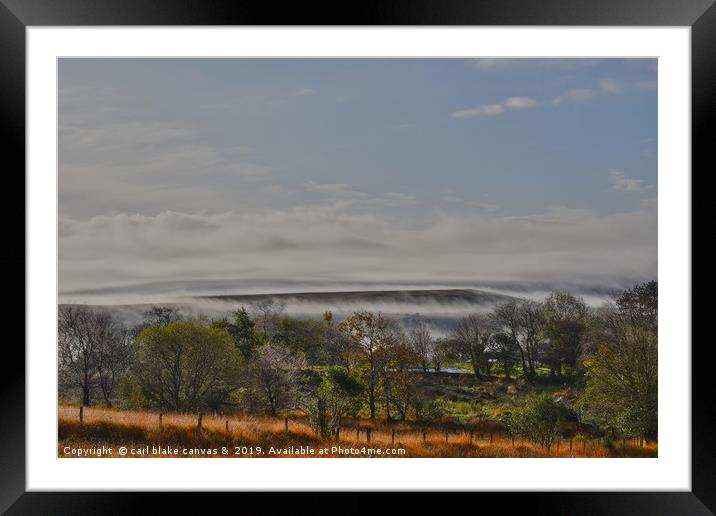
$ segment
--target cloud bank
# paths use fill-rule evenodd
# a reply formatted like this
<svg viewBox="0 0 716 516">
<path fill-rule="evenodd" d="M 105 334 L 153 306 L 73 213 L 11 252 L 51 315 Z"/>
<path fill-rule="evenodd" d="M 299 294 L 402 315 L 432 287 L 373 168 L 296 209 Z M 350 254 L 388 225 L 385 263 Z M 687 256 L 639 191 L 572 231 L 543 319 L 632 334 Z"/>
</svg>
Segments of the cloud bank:
<svg viewBox="0 0 716 516">
<path fill-rule="evenodd" d="M 374 212 L 364 205 L 337 201 L 300 206 L 284 211 L 227 212 L 201 215 L 167 211 L 154 216 L 121 214 L 96 216 L 84 221 L 64 217 L 60 218 L 60 294 L 100 287 L 119 287 L 145 282 L 181 282 L 201 278 L 230 281 L 239 278 L 269 285 L 282 279 L 319 284 L 338 282 L 358 284 L 405 283 L 453 284 L 496 280 L 546 282 L 560 278 L 597 283 L 656 277 L 656 207 L 648 202 L 637 212 L 598 216 L 588 211 L 557 207 L 527 217 L 495 216 L 477 212 L 436 212 L 425 222 L 417 224 L 393 215 Z"/>
</svg>

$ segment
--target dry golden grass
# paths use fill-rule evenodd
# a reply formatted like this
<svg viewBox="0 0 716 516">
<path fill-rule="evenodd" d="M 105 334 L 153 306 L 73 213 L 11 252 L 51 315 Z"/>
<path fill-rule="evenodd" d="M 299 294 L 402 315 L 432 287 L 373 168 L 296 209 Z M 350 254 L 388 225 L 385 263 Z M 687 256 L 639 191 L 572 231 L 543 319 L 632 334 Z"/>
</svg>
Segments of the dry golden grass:
<svg viewBox="0 0 716 516">
<path fill-rule="evenodd" d="M 255 416 L 202 416 L 202 431 L 197 430 L 197 416 L 188 414 L 163 414 L 161 426 L 159 412 L 139 411 L 122 411 L 109 408 L 85 407 L 81 424 L 78 406 L 60 405 L 58 427 L 58 457 L 75 457 L 70 453 L 65 453 L 67 447 L 74 450 L 104 446 L 112 448 L 112 452 L 104 456 L 119 457 L 118 447 L 139 448 L 149 445 L 150 451 L 141 457 L 161 457 L 165 455 L 150 452 L 153 446 L 199 450 L 190 457 L 348 457 L 330 449 L 335 445 L 345 448 L 404 449 L 404 455 L 371 455 L 375 457 L 556 457 L 656 457 L 658 452 L 657 443 L 648 443 L 643 447 L 619 443 L 611 449 L 603 446 L 596 441 L 571 440 L 560 440 L 549 451 L 528 441 L 514 440 L 505 434 L 473 432 L 472 439 L 469 433 L 450 430 L 446 441 L 444 431 L 438 429 L 424 430 L 415 424 L 403 423 L 389 426 L 384 423 L 360 421 L 360 432 L 356 432 L 355 426 L 341 429 L 340 439 L 321 439 L 302 418 L 291 418 L 286 433 L 283 419 Z M 327 447 L 328 453 L 311 455 L 289 448 L 301 446 L 317 450 Z M 288 453 L 268 454 L 270 447 L 277 449 L 289 449 Z M 209 449 L 228 449 L 227 455 L 211 453 Z M 253 453 L 234 454 L 237 446 Z M 371 443 L 367 442 L 367 428 L 371 428 Z M 261 454 L 256 453 L 257 446 L 263 450 Z M 367 456 L 358 454 L 349 457 Z"/>
</svg>

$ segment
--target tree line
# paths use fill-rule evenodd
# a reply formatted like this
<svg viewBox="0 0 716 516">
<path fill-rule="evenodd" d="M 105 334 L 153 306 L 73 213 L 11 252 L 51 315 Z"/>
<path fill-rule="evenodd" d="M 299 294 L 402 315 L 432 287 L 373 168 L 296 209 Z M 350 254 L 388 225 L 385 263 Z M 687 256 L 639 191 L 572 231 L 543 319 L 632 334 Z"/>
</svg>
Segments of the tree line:
<svg viewBox="0 0 716 516">
<path fill-rule="evenodd" d="M 458 319 L 450 333 L 437 337 L 428 320 L 420 319 L 406 328 L 380 313 L 358 311 L 337 322 L 328 310 L 319 321 L 287 316 L 284 305 L 274 300 L 261 301 L 248 310 L 241 306 L 227 318 L 183 317 L 172 307 L 153 307 L 145 313 L 140 325 L 122 325 L 103 309 L 79 305 L 60 306 L 58 324 L 59 386 L 61 397 L 78 399 L 82 404 L 103 403 L 183 412 L 234 408 L 277 416 L 293 409 L 307 413 L 322 435 L 335 433 L 343 416 L 385 417 L 389 421 L 435 417 L 435 404 L 417 387 L 423 376 L 458 362 L 478 378 L 501 378 L 506 382 L 566 385 L 580 394 L 573 409 L 601 427 L 625 436 L 656 436 L 657 409 L 657 282 L 648 282 L 615 295 L 613 300 L 596 309 L 588 307 L 584 300 L 567 292 L 555 291 L 542 301 L 511 299 L 496 305 L 490 313 L 474 313 Z M 531 419 L 516 409 L 509 423 L 516 433 L 528 433 Z M 532 400 L 539 414 L 560 415 L 541 400 Z"/>
</svg>

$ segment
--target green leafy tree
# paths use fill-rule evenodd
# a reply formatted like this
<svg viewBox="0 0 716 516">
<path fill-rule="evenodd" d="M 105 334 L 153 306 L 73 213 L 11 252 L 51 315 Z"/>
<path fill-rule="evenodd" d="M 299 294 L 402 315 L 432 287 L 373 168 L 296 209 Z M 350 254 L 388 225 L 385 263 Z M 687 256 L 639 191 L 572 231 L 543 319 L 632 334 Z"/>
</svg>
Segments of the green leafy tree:
<svg viewBox="0 0 716 516">
<path fill-rule="evenodd" d="M 319 334 L 319 347 L 317 363 L 332 365 L 341 365 L 350 369 L 350 363 L 348 359 L 348 351 L 351 346 L 351 341 L 345 334 L 341 333 L 335 323 L 333 314 L 329 311 L 325 311 L 321 322 Z"/>
<path fill-rule="evenodd" d="M 308 407 L 308 411 L 311 421 L 322 436 L 335 435 L 341 424 L 341 418 L 349 415 L 356 417 L 362 405 L 365 387 L 358 377 L 351 374 L 344 366 L 329 366 L 321 374 L 320 381 Z"/>
<path fill-rule="evenodd" d="M 501 365 L 506 378 L 509 382 L 511 379 L 511 373 L 517 362 L 519 346 L 517 342 L 513 336 L 507 333 L 501 332 L 493 334 L 487 349 L 489 355 L 493 357 Z"/>
<path fill-rule="evenodd" d="M 615 301 L 621 313 L 625 314 L 629 319 L 631 323 L 655 329 L 658 327 L 658 283 L 654 281 L 639 284 L 630 289 L 626 290 L 619 295 Z"/>
<path fill-rule="evenodd" d="M 380 314 L 364 311 L 360 311 L 353 314 L 339 324 L 339 331 L 347 337 L 354 344 L 349 353 L 349 362 L 353 364 L 351 370 L 356 372 L 361 378 L 366 386 L 370 417 L 375 420 L 378 398 L 381 392 L 381 372 L 384 348 L 390 345 L 392 337 L 387 320 Z"/>
<path fill-rule="evenodd" d="M 586 389 L 578 401 L 578 406 L 592 416 L 603 427 L 629 437 L 656 437 L 658 425 L 658 338 L 656 282 L 639 285 L 626 291 L 616 299 L 615 303 L 609 304 L 600 311 L 596 323 L 598 330 L 593 338 L 596 349 L 584 362 L 586 369 Z"/>
<path fill-rule="evenodd" d="M 398 332 L 390 345 L 381 350 L 382 355 L 382 384 L 385 402 L 386 417 L 389 422 L 395 414 L 400 420 L 406 420 L 410 407 L 414 405 L 415 387 L 418 381 L 418 375 L 416 370 L 422 363 L 420 355 L 406 342 L 406 338 Z"/>
<path fill-rule="evenodd" d="M 232 338 L 237 348 L 243 357 L 247 359 L 251 358 L 252 354 L 260 342 L 255 331 L 255 324 L 245 308 L 242 307 L 233 313 L 233 321 L 229 322 L 228 324 L 224 323 L 226 330 Z"/>
<path fill-rule="evenodd" d="M 553 376 L 560 376 L 564 370 L 569 373 L 575 371 L 578 357 L 580 356 L 584 337 L 588 327 L 589 319 L 589 310 L 584 300 L 566 292 L 555 291 L 543 302 L 543 330 L 546 342 L 542 359 L 550 368 Z"/>
<path fill-rule="evenodd" d="M 300 319 L 293 317 L 282 317 L 276 323 L 272 342 L 278 344 L 282 345 L 296 354 L 303 354 L 310 363 L 318 363 L 321 359 L 321 335 L 323 328 L 323 324 L 319 321 L 307 319 Z"/>
<path fill-rule="evenodd" d="M 146 399 L 156 406 L 178 411 L 200 410 L 205 407 L 216 407 L 227 400 L 229 396 L 237 387 L 238 374 L 241 358 L 229 334 L 224 330 L 208 327 L 192 322 L 176 322 L 161 326 L 149 326 L 142 331 L 135 341 L 137 359 L 134 370 L 142 386 Z"/>
</svg>

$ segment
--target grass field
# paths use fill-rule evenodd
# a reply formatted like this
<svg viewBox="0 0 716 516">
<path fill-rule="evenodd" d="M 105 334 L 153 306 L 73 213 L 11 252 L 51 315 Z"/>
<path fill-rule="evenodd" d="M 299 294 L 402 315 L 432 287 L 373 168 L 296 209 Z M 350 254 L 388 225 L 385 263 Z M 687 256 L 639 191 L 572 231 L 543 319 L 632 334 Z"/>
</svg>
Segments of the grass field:
<svg viewBox="0 0 716 516">
<path fill-rule="evenodd" d="M 528 441 L 513 440 L 506 434 L 454 427 L 424 426 L 411 422 L 391 424 L 365 420 L 345 422 L 338 439 L 321 439 L 301 417 L 289 418 L 287 432 L 284 419 L 253 416 L 203 416 L 200 430 L 197 415 L 179 414 L 161 414 L 157 412 L 116 410 L 111 408 L 85 407 L 81 423 L 78 406 L 60 405 L 58 425 L 58 457 L 98 456 L 97 450 L 101 450 L 101 456 L 133 458 L 144 457 L 226 457 L 230 458 L 253 457 L 414 457 L 567 457 L 657 457 L 657 443 L 649 442 L 642 447 L 628 441 L 620 441 L 608 447 L 602 441 L 576 438 L 559 440 L 548 450 Z M 120 453 L 120 446 L 127 449 L 125 456 Z"/>
</svg>

